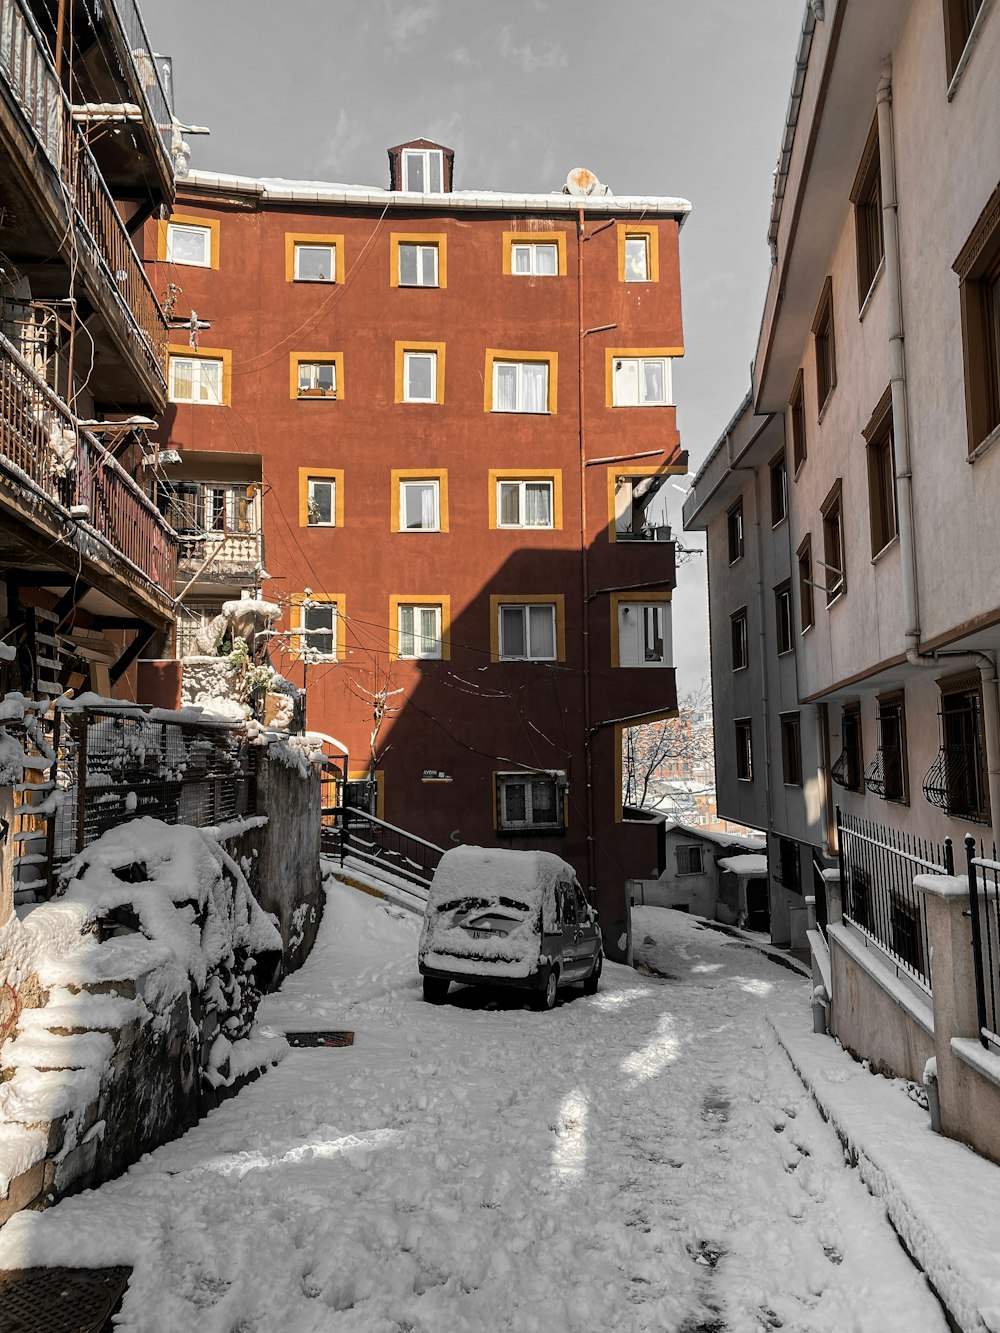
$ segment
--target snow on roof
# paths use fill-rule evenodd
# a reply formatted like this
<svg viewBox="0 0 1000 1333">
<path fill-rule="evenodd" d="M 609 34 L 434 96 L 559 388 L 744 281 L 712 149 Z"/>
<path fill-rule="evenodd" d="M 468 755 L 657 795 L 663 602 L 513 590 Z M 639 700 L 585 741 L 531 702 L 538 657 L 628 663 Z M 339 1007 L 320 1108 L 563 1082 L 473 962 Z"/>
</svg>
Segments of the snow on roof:
<svg viewBox="0 0 1000 1333">
<path fill-rule="evenodd" d="M 744 854 L 719 859 L 718 864 L 722 869 L 744 876 L 750 876 L 767 875 L 767 859 L 765 855 Z"/>
<path fill-rule="evenodd" d="M 191 188 L 258 195 L 264 201 L 386 208 L 395 205 L 412 210 L 419 208 L 440 211 L 496 210 L 520 212 L 536 211 L 575 214 L 581 209 L 592 214 L 672 214 L 682 221 L 691 210 L 690 202 L 679 197 L 659 196 L 620 196 L 606 195 L 580 196 L 553 192 L 517 194 L 497 191 L 456 191 L 436 193 L 417 193 L 410 191 L 390 191 L 380 187 L 267 177 L 256 178 L 203 171 L 191 171 L 183 184 Z"/>
<path fill-rule="evenodd" d="M 742 847 L 748 850 L 763 850 L 766 846 L 766 838 L 762 836 L 737 834 L 717 831 L 686 824 L 680 821 L 674 821 L 664 825 L 665 834 L 675 830 L 684 836 L 701 838 L 725 847 Z"/>
</svg>

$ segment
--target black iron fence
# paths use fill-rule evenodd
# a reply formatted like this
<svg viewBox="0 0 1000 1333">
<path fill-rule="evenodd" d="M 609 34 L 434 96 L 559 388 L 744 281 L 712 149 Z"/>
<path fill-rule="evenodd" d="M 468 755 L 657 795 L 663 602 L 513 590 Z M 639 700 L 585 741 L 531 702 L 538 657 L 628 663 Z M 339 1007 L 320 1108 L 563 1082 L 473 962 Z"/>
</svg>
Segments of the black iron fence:
<svg viewBox="0 0 1000 1333">
<path fill-rule="evenodd" d="M 182 720 L 129 707 L 56 710 L 52 744 L 57 756 L 54 796 L 48 821 L 48 856 L 53 886 L 64 862 L 116 825 L 147 814 L 167 823 L 212 827 L 238 817 L 257 814 L 258 748 L 250 744 L 242 727 L 222 722 Z"/>
<path fill-rule="evenodd" d="M 443 854 L 442 848 L 358 808 L 341 805 L 322 809 L 321 849 L 326 853 L 338 858 L 342 867 L 348 858 L 355 858 L 377 874 L 382 871 L 419 889 L 426 889 Z"/>
<path fill-rule="evenodd" d="M 877 942 L 906 973 L 929 990 L 931 985 L 927 926 L 923 896 L 914 888 L 913 878 L 921 874 L 954 874 L 954 856 L 950 837 L 940 845 L 843 812 L 837 807 L 837 827 L 844 917 Z"/>
<path fill-rule="evenodd" d="M 965 839 L 980 1040 L 986 1048 L 1000 1048 L 1000 861 L 996 845 L 992 845 L 990 857 L 986 857 L 984 844 L 980 841 L 978 851 L 975 837 L 970 834 Z"/>
</svg>

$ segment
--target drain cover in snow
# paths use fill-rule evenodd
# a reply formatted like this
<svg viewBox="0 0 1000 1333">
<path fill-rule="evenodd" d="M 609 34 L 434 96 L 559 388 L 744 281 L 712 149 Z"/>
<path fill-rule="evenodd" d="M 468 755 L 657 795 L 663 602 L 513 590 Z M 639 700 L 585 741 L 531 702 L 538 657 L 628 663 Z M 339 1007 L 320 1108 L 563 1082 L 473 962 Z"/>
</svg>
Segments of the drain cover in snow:
<svg viewBox="0 0 1000 1333">
<path fill-rule="evenodd" d="M 122 1267 L 99 1269 L 39 1268 L 0 1271 L 0 1306 L 4 1333 L 100 1333 L 120 1304 L 126 1290 L 131 1269 Z"/>
<path fill-rule="evenodd" d="M 353 1045 L 354 1032 L 346 1030 L 325 1030 L 319 1031 L 286 1033 L 286 1039 L 291 1047 L 345 1047 Z"/>
</svg>

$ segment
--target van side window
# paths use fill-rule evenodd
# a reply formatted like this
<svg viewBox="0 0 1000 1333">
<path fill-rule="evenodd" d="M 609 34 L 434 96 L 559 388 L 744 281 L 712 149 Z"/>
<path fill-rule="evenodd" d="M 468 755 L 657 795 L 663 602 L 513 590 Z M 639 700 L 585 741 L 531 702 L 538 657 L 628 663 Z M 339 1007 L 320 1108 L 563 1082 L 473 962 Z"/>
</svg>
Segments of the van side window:
<svg viewBox="0 0 1000 1333">
<path fill-rule="evenodd" d="M 574 885 L 573 890 L 575 895 L 578 919 L 581 923 L 585 923 L 589 921 L 589 905 L 583 892 L 579 885 Z"/>
<path fill-rule="evenodd" d="M 564 927 L 575 924 L 575 909 L 572 886 L 565 884 L 559 884 L 558 889 L 559 919 L 560 925 Z"/>
</svg>

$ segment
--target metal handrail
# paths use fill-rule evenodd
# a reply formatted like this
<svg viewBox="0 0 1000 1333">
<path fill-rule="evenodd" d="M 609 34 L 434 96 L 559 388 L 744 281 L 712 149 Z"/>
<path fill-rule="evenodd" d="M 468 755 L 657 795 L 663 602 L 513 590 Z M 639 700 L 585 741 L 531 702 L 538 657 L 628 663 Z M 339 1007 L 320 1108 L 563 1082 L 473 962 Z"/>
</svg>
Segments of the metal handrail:
<svg viewBox="0 0 1000 1333">
<path fill-rule="evenodd" d="M 110 0 L 111 7 L 128 42 L 131 61 L 163 145 L 169 156 L 172 118 L 169 102 L 162 84 L 159 69 L 140 10 L 134 0 Z"/>
</svg>

